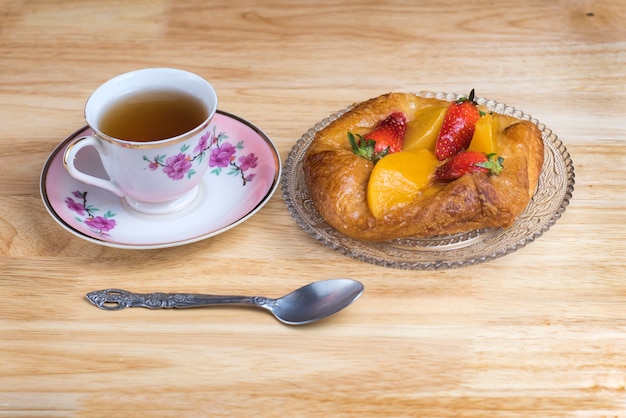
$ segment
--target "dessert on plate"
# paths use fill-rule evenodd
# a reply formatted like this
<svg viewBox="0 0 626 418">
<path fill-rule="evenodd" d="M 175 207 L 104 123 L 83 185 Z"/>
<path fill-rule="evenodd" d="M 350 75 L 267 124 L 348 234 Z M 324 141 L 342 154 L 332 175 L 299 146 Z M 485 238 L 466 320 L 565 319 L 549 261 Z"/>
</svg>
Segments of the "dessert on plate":
<svg viewBox="0 0 626 418">
<path fill-rule="evenodd" d="M 509 228 L 527 206 L 536 188 L 543 164 L 544 152 L 541 133 L 535 124 L 509 116 L 491 112 L 475 103 L 473 90 L 469 95 L 452 102 L 405 93 L 388 93 L 356 105 L 316 134 L 303 160 L 305 182 L 315 207 L 328 224 L 350 238 L 368 241 L 383 241 L 397 238 L 430 237 L 469 232 L 480 228 Z"/>
</svg>

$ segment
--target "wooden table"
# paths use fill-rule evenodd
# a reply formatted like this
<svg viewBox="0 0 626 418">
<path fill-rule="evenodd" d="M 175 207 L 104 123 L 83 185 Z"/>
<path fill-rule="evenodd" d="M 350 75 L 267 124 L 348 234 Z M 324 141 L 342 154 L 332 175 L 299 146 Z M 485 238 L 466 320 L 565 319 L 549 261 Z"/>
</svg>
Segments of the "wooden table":
<svg viewBox="0 0 626 418">
<path fill-rule="evenodd" d="M 252 416 L 363 416 L 478 417 L 493 416 L 626 417 L 626 71 L 626 1 L 496 2 L 483 0 L 430 2 L 396 1 L 170 1 L 166 0 L 86 1 L 0 0 L 0 152 L 3 160 L 0 193 L 0 417 L 188 416 L 193 417 Z M 431 90 L 463 93 L 474 87 L 478 94 L 522 109 L 552 129 L 563 140 L 575 163 L 576 183 L 572 200 L 561 219 L 536 241 L 503 258 L 460 269 L 417 271 L 380 267 L 349 258 L 320 244 L 295 223 L 278 191 L 261 211 L 239 227 L 204 241 L 178 247 L 152 250 L 125 250 L 92 244 L 65 231 L 47 213 L 39 195 L 39 174 L 55 145 L 84 124 L 83 105 L 90 92 L 107 79 L 129 70 L 157 66 L 177 67 L 198 73 L 212 82 L 218 91 L 221 109 L 238 115 L 261 127 L 274 140 L 283 161 L 300 136 L 325 117 L 348 105 L 386 92 Z M 278 296 L 305 283 L 329 277 L 352 277 L 365 283 L 365 293 L 353 306 L 325 321 L 306 327 L 283 326 L 267 313 L 241 309 L 100 311 L 85 300 L 86 291 L 117 286 L 137 291 L 177 291 Z"/>
</svg>

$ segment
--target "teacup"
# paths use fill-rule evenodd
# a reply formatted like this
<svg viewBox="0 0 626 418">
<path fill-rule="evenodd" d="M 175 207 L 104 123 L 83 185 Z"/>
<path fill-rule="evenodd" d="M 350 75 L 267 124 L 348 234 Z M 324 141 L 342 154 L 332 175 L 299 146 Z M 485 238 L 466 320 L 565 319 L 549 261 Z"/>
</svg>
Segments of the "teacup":
<svg viewBox="0 0 626 418">
<path fill-rule="evenodd" d="M 82 182 L 110 191 L 125 199 L 130 207 L 140 212 L 151 214 L 162 214 L 175 212 L 189 205 L 197 196 L 200 183 L 208 167 L 211 142 L 209 127 L 217 109 L 217 95 L 212 85 L 199 76 L 182 70 L 166 68 L 149 68 L 122 74 L 104 83 L 91 94 L 85 106 L 85 118 L 94 135 L 78 137 L 68 145 L 64 155 L 64 165 L 71 176 Z M 109 179 L 96 177 L 78 170 L 75 163 L 78 153 L 86 147 L 93 147 L 97 151 Z"/>
</svg>

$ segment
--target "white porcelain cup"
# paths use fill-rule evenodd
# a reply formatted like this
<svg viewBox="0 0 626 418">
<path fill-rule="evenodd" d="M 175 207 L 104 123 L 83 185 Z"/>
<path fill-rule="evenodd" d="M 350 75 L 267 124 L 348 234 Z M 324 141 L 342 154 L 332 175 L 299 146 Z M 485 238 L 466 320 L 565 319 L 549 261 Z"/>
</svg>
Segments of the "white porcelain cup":
<svg viewBox="0 0 626 418">
<path fill-rule="evenodd" d="M 75 139 L 68 146 L 64 155 L 64 165 L 71 176 L 82 182 L 108 190 L 125 199 L 130 207 L 140 212 L 151 214 L 162 214 L 175 212 L 189 205 L 198 195 L 199 184 L 208 168 L 211 143 L 209 131 L 211 122 L 217 109 L 217 95 L 210 83 L 195 74 L 181 70 L 166 68 L 149 68 L 122 74 L 106 82 L 96 89 L 88 99 L 85 108 L 85 118 L 94 134 Z M 206 117 L 194 127 L 176 136 L 142 142 L 117 138 L 102 130 L 102 117 L 110 108 L 124 98 L 147 92 L 162 92 L 166 94 L 181 94 L 193 96 L 205 109 Z M 78 170 L 75 164 L 78 153 L 88 146 L 96 149 L 109 179 L 96 177 Z"/>
</svg>

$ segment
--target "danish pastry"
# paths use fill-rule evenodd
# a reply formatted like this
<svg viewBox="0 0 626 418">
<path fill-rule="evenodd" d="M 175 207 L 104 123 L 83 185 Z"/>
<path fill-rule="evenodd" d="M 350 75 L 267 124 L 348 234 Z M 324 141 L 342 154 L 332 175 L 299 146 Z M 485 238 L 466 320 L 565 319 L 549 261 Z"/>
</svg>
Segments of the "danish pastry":
<svg viewBox="0 0 626 418">
<path fill-rule="evenodd" d="M 459 102 L 451 102 L 404 93 L 388 93 L 356 105 L 316 134 L 303 160 L 305 182 L 315 207 L 328 224 L 351 238 L 369 241 L 383 241 L 397 238 L 426 237 L 463 233 L 484 228 L 508 228 L 527 206 L 536 188 L 543 163 L 544 147 L 540 131 L 533 123 L 497 113 L 490 113 L 478 105 L 479 118 L 470 122 L 470 143 L 465 142 L 456 150 L 450 150 L 456 139 L 443 138 L 443 130 L 450 131 L 449 114 Z M 446 177 L 460 154 L 467 159 L 472 152 L 482 154 L 484 161 L 471 164 L 472 169 Z M 400 147 L 386 143 L 395 131 L 402 134 Z M 492 163 L 499 166 L 496 171 L 487 167 Z M 379 128 L 384 120 L 386 130 Z"/>
</svg>

